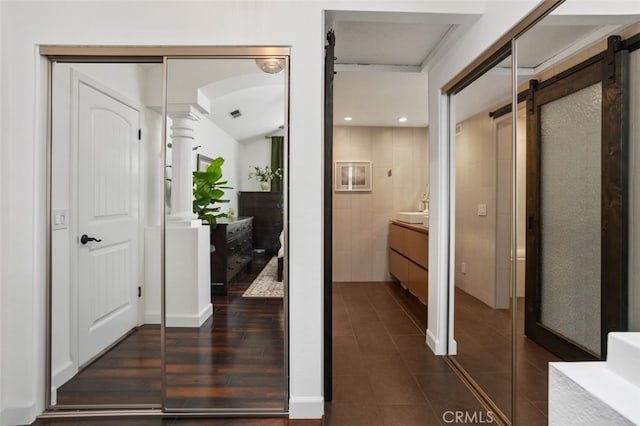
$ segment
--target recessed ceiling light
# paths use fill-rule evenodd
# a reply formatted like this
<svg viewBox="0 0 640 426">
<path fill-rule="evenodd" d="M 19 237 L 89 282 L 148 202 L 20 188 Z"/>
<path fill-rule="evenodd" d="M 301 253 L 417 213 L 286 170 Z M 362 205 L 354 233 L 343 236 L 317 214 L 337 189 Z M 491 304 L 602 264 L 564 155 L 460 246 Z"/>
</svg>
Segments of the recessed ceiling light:
<svg viewBox="0 0 640 426">
<path fill-rule="evenodd" d="M 407 121 L 409 119 L 406 117 L 400 117 L 399 119 L 398 117 L 398 122 L 402 123 Z"/>
<path fill-rule="evenodd" d="M 346 121 L 352 121 L 352 117 L 350 116 L 345 116 L 344 119 Z"/>
</svg>

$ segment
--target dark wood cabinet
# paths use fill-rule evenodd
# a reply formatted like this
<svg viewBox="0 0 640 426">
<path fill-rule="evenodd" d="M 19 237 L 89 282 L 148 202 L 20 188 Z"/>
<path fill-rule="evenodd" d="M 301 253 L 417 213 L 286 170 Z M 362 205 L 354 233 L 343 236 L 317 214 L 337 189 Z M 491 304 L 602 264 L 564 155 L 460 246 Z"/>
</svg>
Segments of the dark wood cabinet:
<svg viewBox="0 0 640 426">
<path fill-rule="evenodd" d="M 211 295 L 226 295 L 227 293 L 229 284 L 235 276 L 241 272 L 252 260 L 253 250 L 252 234 L 253 230 L 253 217 L 242 217 L 237 220 L 230 222 L 222 220 L 218 222 L 216 227 L 211 230 L 211 242 L 215 247 L 215 251 L 211 253 L 210 261 L 211 275 Z"/>
<path fill-rule="evenodd" d="M 268 192 L 239 192 L 238 195 L 239 216 L 251 216 L 254 218 L 253 225 L 253 241 L 255 249 L 264 249 L 266 254 L 271 256 L 276 255 L 280 247 L 279 237 L 283 227 L 283 192 Z"/>
</svg>

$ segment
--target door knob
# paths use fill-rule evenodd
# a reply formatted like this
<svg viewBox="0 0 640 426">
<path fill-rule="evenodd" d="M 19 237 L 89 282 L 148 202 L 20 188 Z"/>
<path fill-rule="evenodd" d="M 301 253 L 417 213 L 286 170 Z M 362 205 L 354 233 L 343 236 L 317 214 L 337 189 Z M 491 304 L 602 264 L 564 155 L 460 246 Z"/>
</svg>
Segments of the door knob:
<svg viewBox="0 0 640 426">
<path fill-rule="evenodd" d="M 80 242 L 84 245 L 91 241 L 100 242 L 103 240 L 95 238 L 94 237 L 90 237 L 86 234 L 83 234 L 80 239 Z"/>
</svg>

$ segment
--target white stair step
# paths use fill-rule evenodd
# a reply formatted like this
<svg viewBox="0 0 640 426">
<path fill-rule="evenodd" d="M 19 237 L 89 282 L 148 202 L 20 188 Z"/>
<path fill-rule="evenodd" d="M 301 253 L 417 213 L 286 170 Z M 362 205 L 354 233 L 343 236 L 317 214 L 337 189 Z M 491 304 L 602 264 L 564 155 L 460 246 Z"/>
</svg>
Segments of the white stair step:
<svg viewBox="0 0 640 426">
<path fill-rule="evenodd" d="M 640 387 L 640 332 L 613 332 L 608 334 L 608 349 L 606 365 L 610 370 L 635 386 Z"/>
</svg>

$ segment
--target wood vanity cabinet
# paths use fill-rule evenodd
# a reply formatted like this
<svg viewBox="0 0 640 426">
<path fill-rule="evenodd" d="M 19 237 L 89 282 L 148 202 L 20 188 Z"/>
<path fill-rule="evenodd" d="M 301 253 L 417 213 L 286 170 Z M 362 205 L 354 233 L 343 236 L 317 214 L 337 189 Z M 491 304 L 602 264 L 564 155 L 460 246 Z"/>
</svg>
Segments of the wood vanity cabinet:
<svg viewBox="0 0 640 426">
<path fill-rule="evenodd" d="M 423 226 L 407 224 L 396 221 L 391 221 L 389 225 L 389 262 L 390 272 L 401 284 L 403 288 L 407 289 L 423 303 L 426 305 L 428 300 L 428 229 Z"/>
<path fill-rule="evenodd" d="M 253 253 L 253 242 L 252 238 L 253 226 L 253 217 L 242 217 L 237 220 L 229 222 L 223 220 L 218 222 L 216 227 L 211 230 L 211 242 L 215 247 L 215 251 L 211 253 L 210 257 L 211 279 L 211 295 L 227 295 L 229 284 L 252 260 Z"/>
<path fill-rule="evenodd" d="M 238 192 L 238 208 L 240 216 L 251 216 L 254 218 L 253 223 L 253 236 L 254 248 L 259 249 L 264 249 L 267 255 L 273 256 L 277 254 L 280 247 L 279 236 L 283 229 L 283 192 Z"/>
</svg>

